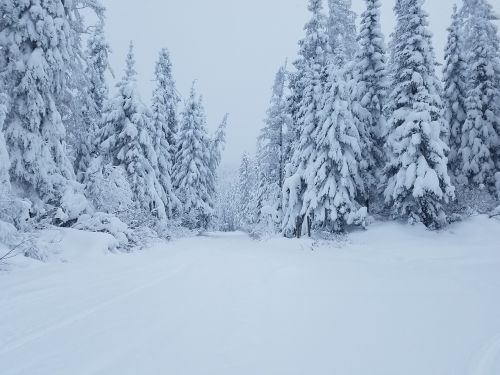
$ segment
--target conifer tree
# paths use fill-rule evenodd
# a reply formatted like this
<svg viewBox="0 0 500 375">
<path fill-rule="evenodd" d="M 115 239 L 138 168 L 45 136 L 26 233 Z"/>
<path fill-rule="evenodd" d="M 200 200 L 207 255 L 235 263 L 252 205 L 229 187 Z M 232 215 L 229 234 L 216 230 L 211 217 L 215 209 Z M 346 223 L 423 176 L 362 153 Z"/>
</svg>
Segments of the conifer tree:
<svg viewBox="0 0 500 375">
<path fill-rule="evenodd" d="M 213 212 L 209 188 L 210 178 L 210 150 L 208 146 L 208 136 L 206 128 L 206 118 L 201 98 L 197 99 L 194 83 L 190 95 L 181 114 L 181 120 L 178 135 L 178 148 L 174 170 L 174 179 L 177 189 L 176 193 L 182 205 L 184 224 L 192 229 L 207 229 L 210 219 Z"/>
<path fill-rule="evenodd" d="M 367 185 L 368 196 L 364 197 L 368 201 L 370 195 L 374 196 L 380 178 L 379 174 L 384 162 L 384 154 L 383 149 L 385 141 L 385 128 L 386 124 L 383 109 L 387 92 L 387 86 L 386 51 L 380 21 L 380 12 L 381 4 L 380 0 L 366 0 L 367 9 L 363 13 L 361 17 L 361 27 L 358 39 L 359 48 L 356 54 L 352 86 L 352 105 L 355 123 L 361 138 L 362 158 L 360 167 L 363 172 Z"/>
<path fill-rule="evenodd" d="M 450 150 L 449 159 L 450 171 L 457 175 L 460 164 L 458 160 L 462 139 L 462 130 L 466 117 L 467 75 L 467 65 L 463 39 L 461 32 L 461 21 L 455 4 L 453 11 L 452 23 L 448 30 L 448 39 L 445 54 L 445 65 L 443 73 L 444 85 L 444 93 L 445 117 L 447 124 L 448 132 L 448 143 Z"/>
<path fill-rule="evenodd" d="M 460 153 L 461 170 L 462 174 L 461 182 L 487 186 L 492 189 L 494 188 L 495 162 L 499 159 L 500 131 L 500 40 L 498 34 L 498 29 L 494 23 L 496 19 L 491 6 L 486 0 L 467 0 L 461 13 L 464 18 L 464 29 L 468 34 L 467 38 L 470 49 L 467 57 L 468 73 L 468 89 L 466 101 L 466 118 L 462 131 L 462 139 Z"/>
<path fill-rule="evenodd" d="M 2 18 L 0 33 L 3 67 L 0 78 L 11 96 L 11 102 L 5 124 L 5 137 L 11 161 L 10 173 L 13 182 L 22 189 L 24 194 L 35 201 L 42 202 L 50 207 L 59 208 L 57 215 L 60 223 L 72 219 L 78 214 L 71 198 L 77 196 L 81 200 L 72 165 L 66 152 L 66 130 L 62 118 L 60 104 L 73 78 L 67 73 L 71 71 L 72 60 L 78 52 L 74 50 L 75 32 L 73 18 L 75 9 L 74 3 L 60 0 L 54 0 L 49 2 L 37 0 L 20 2 L 13 0 L 0 1 L 0 11 Z M 43 212 L 44 208 L 38 205 L 39 212 Z"/>
<path fill-rule="evenodd" d="M 435 72 L 435 60 L 428 23 L 428 17 L 422 6 L 422 0 L 398 0 L 396 10 L 397 23 L 395 33 L 396 39 L 392 43 L 394 62 L 391 89 L 387 103 L 387 110 L 390 115 L 388 122 L 389 127 L 388 146 L 389 160 L 385 172 L 387 176 L 387 185 L 385 193 L 386 201 L 392 208 L 393 216 L 407 219 L 413 222 L 421 222 L 431 229 L 443 226 L 447 220 L 442 205 L 454 197 L 454 189 L 451 184 L 447 169 L 446 146 L 440 137 L 443 127 L 441 94 L 440 84 Z"/>
<path fill-rule="evenodd" d="M 165 192 L 157 177 L 155 170 L 158 165 L 158 160 L 151 137 L 152 131 L 147 109 L 141 100 L 137 91 L 136 80 L 135 62 L 132 42 L 127 57 L 125 75 L 117 85 L 117 94 L 105 107 L 102 126 L 100 132 L 100 149 L 104 159 L 104 165 L 108 164 L 125 169 L 135 200 L 144 211 L 162 220 L 167 218 L 165 207 Z"/>
<path fill-rule="evenodd" d="M 221 123 L 217 129 L 214 135 L 208 140 L 209 142 L 207 146 L 209 149 L 210 154 L 209 165 L 209 176 L 208 185 L 210 201 L 210 206 L 213 207 L 215 203 L 217 194 L 217 189 L 218 169 L 221 163 L 222 157 L 222 153 L 225 147 L 226 141 L 226 133 L 228 122 L 229 115 L 227 113 L 223 119 Z"/>
<path fill-rule="evenodd" d="M 352 10 L 352 0 L 328 0 L 329 9 L 328 28 L 328 38 L 331 52 L 339 58 L 346 60 L 340 63 L 353 61 L 355 55 L 357 51 L 357 44 L 356 37 L 357 33 L 356 28 L 356 15 Z"/>
<path fill-rule="evenodd" d="M 259 144 L 259 150 L 257 156 L 259 168 L 259 200 L 262 204 L 259 208 L 259 221 L 272 221 L 274 226 L 279 225 L 281 220 L 282 202 L 282 192 L 284 180 L 286 154 L 288 146 L 285 138 L 290 127 L 290 117 L 287 111 L 286 95 L 285 91 L 287 79 L 286 64 L 278 70 L 276 75 L 272 92 L 270 107 L 268 108 L 265 127 L 261 131 L 258 142 Z"/>
<path fill-rule="evenodd" d="M 153 92 L 152 107 L 153 146 L 158 159 L 157 165 L 155 169 L 160 183 L 165 193 L 164 202 L 168 218 L 172 217 L 173 213 L 178 207 L 180 203 L 175 194 L 172 181 L 173 165 L 173 156 L 175 149 L 175 145 L 174 141 L 177 124 L 176 109 L 178 98 L 175 90 L 171 72 L 171 65 L 168 50 L 162 49 L 159 56 L 155 71 L 155 76 L 156 86 Z"/>
<path fill-rule="evenodd" d="M 342 71 L 337 69 L 333 62 L 330 66 L 328 82 L 325 89 L 324 101 L 321 113 L 321 124 L 313 133 L 314 144 L 305 174 L 306 188 L 302 212 L 308 219 L 308 232 L 314 226 L 334 232 L 343 231 L 346 225 L 357 224 L 363 224 L 366 216 L 366 209 L 359 203 L 358 198 L 363 195 L 365 189 L 363 180 L 360 175 L 359 164 L 361 157 L 360 137 L 353 118 L 350 104 L 349 89 Z"/>
<path fill-rule="evenodd" d="M 78 147 L 75 163 L 78 180 L 84 182 L 88 170 L 97 150 L 98 133 L 105 102 L 108 98 L 109 89 L 108 88 L 105 75 L 108 70 L 110 70 L 109 63 L 110 48 L 104 36 L 104 19 L 102 18 L 99 23 L 94 29 L 90 37 L 87 42 L 87 48 L 85 52 L 85 78 L 82 82 L 89 87 L 87 90 L 80 90 L 80 96 L 79 105 L 83 106 L 82 115 L 79 126 L 81 135 L 77 137 Z"/>
<path fill-rule="evenodd" d="M 305 175 L 314 146 L 313 134 L 320 124 L 320 117 L 319 112 L 321 108 L 324 85 L 327 78 L 327 66 L 328 46 L 326 18 L 322 11 L 322 2 L 318 0 L 310 0 L 308 8 L 311 13 L 311 19 L 305 26 L 306 36 L 300 43 L 299 59 L 295 64 L 297 71 L 294 81 L 292 97 L 299 102 L 294 102 L 292 106 L 293 120 L 297 135 L 297 140 L 294 145 L 293 156 L 287 167 L 287 177 L 284 187 L 283 197 L 285 206 L 283 228 L 287 232 L 300 236 L 305 212 L 302 211 L 303 195 L 305 191 Z"/>
<path fill-rule="evenodd" d="M 238 187 L 239 205 L 239 220 L 241 229 L 248 230 L 250 226 L 256 222 L 257 209 L 256 194 L 256 171 L 254 162 L 248 153 L 244 153 L 239 170 L 239 183 Z"/>
</svg>

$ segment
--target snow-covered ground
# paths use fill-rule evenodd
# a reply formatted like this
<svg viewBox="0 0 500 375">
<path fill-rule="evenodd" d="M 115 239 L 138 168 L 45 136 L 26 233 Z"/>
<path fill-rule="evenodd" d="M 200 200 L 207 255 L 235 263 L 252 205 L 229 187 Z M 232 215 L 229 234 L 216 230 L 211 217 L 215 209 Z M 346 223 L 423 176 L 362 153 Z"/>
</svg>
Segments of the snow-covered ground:
<svg viewBox="0 0 500 375">
<path fill-rule="evenodd" d="M 149 250 L 128 254 L 105 254 L 107 236 L 95 237 L 72 231 L 62 231 L 54 246 L 74 248 L 46 264 L 23 261 L 8 272 L 0 273 L 0 374 L 7 375 L 175 374 L 204 375 L 322 375 L 500 375 L 500 221 L 479 217 L 466 223 L 454 225 L 439 234 L 417 227 L 409 227 L 393 223 L 375 224 L 368 231 L 356 233 L 332 243 L 278 239 L 254 241 L 243 234 L 213 234 L 155 246 Z"/>
</svg>

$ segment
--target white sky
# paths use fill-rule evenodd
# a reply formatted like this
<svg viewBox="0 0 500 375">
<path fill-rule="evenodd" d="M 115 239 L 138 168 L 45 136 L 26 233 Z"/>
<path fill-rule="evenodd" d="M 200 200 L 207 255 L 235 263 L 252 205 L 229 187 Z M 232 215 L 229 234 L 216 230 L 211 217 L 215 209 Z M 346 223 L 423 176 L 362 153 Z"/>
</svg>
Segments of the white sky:
<svg viewBox="0 0 500 375">
<path fill-rule="evenodd" d="M 170 50 L 178 89 L 182 95 L 186 96 L 193 80 L 197 80 L 198 89 L 203 96 L 211 130 L 216 128 L 225 113 L 230 112 L 230 127 L 228 131 L 228 142 L 222 164 L 233 166 L 237 165 L 244 151 L 254 152 L 256 138 L 265 116 L 275 72 L 288 56 L 292 61 L 297 51 L 297 42 L 303 35 L 303 26 L 308 18 L 305 0 L 102 0 L 107 8 L 107 36 L 113 50 L 111 64 L 117 77 L 121 77 L 129 41 L 133 39 L 136 49 L 137 69 L 139 73 L 139 87 L 144 100 L 148 101 L 151 95 L 154 66 L 159 50 L 164 46 Z M 441 61 L 446 40 L 446 29 L 449 25 L 452 6 L 456 0 L 427 0 L 425 6 L 429 12 L 437 56 Z M 394 0 L 383 0 L 382 21 L 387 41 L 394 24 L 393 8 Z M 353 8 L 359 15 L 364 7 L 364 0 L 353 0 Z M 500 13 L 500 2 L 491 1 L 498 13 Z"/>
</svg>

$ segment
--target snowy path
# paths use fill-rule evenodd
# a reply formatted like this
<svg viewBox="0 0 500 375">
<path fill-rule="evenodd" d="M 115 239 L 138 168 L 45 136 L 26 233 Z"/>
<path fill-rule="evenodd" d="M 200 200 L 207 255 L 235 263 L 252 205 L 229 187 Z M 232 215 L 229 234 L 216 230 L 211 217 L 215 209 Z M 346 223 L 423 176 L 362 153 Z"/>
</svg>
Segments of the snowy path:
<svg viewBox="0 0 500 375">
<path fill-rule="evenodd" d="M 475 222 L 452 228 L 447 233 L 433 234 L 418 228 L 407 228 L 393 224 L 378 225 L 364 233 L 353 234 L 345 244 L 314 245 L 308 239 L 299 242 L 282 239 L 256 242 L 242 234 L 214 235 L 183 240 L 138 253 L 126 255 L 96 255 L 73 262 L 45 264 L 0 274 L 0 375 L 174 374 L 179 375 L 322 375 L 500 375 L 500 248 L 497 240 L 500 223 L 479 217 Z"/>
</svg>

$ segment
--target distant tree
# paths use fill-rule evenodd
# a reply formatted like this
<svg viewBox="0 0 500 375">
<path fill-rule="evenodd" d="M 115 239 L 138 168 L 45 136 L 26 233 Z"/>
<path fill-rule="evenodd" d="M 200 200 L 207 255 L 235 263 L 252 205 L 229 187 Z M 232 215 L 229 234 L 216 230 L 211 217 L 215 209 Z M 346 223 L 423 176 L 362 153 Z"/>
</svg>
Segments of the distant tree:
<svg viewBox="0 0 500 375">
<path fill-rule="evenodd" d="M 238 189 L 239 205 L 238 209 L 239 213 L 239 224 L 241 229 L 248 230 L 250 226 L 256 223 L 257 216 L 256 191 L 257 184 L 255 162 L 248 153 L 244 153 L 241 162 L 239 170 L 239 182 Z"/>
</svg>

